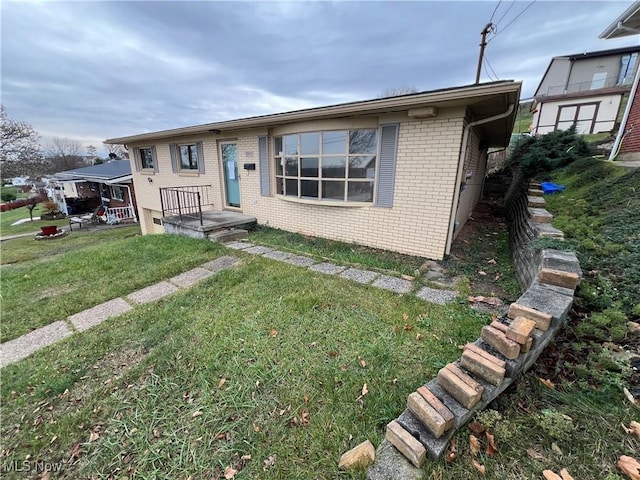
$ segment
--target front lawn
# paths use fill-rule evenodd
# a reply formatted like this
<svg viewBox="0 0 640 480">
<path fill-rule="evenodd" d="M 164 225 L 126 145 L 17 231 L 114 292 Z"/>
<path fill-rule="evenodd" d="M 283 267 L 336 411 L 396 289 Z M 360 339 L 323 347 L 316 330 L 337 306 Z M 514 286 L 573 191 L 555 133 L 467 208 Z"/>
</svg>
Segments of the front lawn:
<svg viewBox="0 0 640 480">
<path fill-rule="evenodd" d="M 2 246 L 2 321 L 0 325 L 1 338 L 3 342 L 15 338 L 32 330 L 111 299 L 121 296 L 204 263 L 220 253 L 224 247 L 209 242 L 181 238 L 174 236 L 155 236 L 141 237 L 139 225 L 94 231 L 74 231 L 64 238 L 36 241 L 30 237 L 5 241 Z"/>
<path fill-rule="evenodd" d="M 384 425 L 404 410 L 408 393 L 434 376 L 439 368 L 458 357 L 460 345 L 476 338 L 482 325 L 490 319 L 457 302 L 446 306 L 428 304 L 411 295 L 404 296 L 256 256 L 223 250 L 206 242 L 168 236 L 149 236 L 118 240 L 113 244 L 58 255 L 50 265 L 94 265 L 97 274 L 123 246 L 136 253 L 108 272 L 121 277 L 130 289 L 147 270 L 168 269 L 175 256 L 183 267 L 190 261 L 187 252 L 203 261 L 224 253 L 240 256 L 243 263 L 158 303 L 141 306 L 92 330 L 74 336 L 2 371 L 2 438 L 5 466 L 27 459 L 61 465 L 64 478 L 221 478 L 227 467 L 240 471 L 235 478 L 364 478 L 364 472 L 340 472 L 336 467 L 340 454 L 368 438 L 377 446 L 384 436 Z M 24 478 L 24 472 L 6 471 L 5 478 Z M 25 270 L 14 274 L 14 282 L 22 275 L 33 275 Z M 206 246 L 205 252 L 197 252 L 198 244 Z M 42 260 L 29 266 L 37 269 Z"/>
</svg>

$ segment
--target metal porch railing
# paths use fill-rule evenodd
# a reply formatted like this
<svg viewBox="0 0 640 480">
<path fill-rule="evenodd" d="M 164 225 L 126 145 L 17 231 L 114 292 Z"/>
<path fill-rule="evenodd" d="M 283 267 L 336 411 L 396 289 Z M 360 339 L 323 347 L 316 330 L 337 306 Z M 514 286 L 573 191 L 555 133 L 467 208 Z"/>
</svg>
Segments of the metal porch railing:
<svg viewBox="0 0 640 480">
<path fill-rule="evenodd" d="M 186 217 L 198 220 L 201 226 L 203 225 L 202 211 L 204 206 L 213 206 L 212 189 L 212 185 L 202 185 L 198 186 L 164 187 L 160 189 L 161 204 L 163 217 L 170 215 L 175 215 L 179 216 L 181 221 Z"/>
</svg>

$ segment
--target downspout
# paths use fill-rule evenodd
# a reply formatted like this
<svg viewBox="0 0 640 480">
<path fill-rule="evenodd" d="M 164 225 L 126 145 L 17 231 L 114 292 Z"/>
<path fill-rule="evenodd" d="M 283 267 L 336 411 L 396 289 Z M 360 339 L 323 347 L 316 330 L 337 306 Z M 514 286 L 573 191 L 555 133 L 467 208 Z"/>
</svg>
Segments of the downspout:
<svg viewBox="0 0 640 480">
<path fill-rule="evenodd" d="M 134 214 L 134 219 L 136 223 L 138 223 L 138 219 L 136 209 L 134 205 L 133 204 L 133 198 L 132 196 L 130 187 L 126 184 L 111 184 L 118 186 L 126 188 L 128 192 L 129 202 L 130 207 L 131 207 Z"/>
<path fill-rule="evenodd" d="M 507 117 L 513 113 L 515 107 L 515 103 L 511 103 L 505 112 L 493 116 L 468 123 L 464 130 L 462 140 L 461 150 L 457 173 L 457 180 L 455 186 L 454 195 L 450 212 L 450 224 L 447 237 L 446 249 L 445 254 L 449 255 L 453 239 L 453 235 L 460 192 L 460 187 L 462 179 L 462 175 L 467 152 L 467 145 L 470 131 L 473 127 Z"/>
<path fill-rule="evenodd" d="M 621 122 L 616 138 L 610 154 L 609 160 L 612 161 L 616 158 L 622 145 L 622 141 L 625 134 L 626 125 L 630 111 L 635 99 L 635 95 L 637 91 L 640 78 L 640 67 L 637 66 L 634 80 Z"/>
</svg>

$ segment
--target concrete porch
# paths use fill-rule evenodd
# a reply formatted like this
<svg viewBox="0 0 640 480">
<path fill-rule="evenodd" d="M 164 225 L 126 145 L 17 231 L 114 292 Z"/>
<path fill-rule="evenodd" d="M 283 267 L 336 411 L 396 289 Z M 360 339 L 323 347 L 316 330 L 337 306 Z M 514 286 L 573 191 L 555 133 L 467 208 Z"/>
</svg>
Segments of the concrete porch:
<svg viewBox="0 0 640 480">
<path fill-rule="evenodd" d="M 206 210 L 202 212 L 202 226 L 199 217 L 182 215 L 182 220 L 179 215 L 170 215 L 163 217 L 163 221 L 165 232 L 175 234 L 196 238 L 205 239 L 220 232 L 231 231 L 237 228 L 247 227 L 256 223 L 256 218 L 238 212 L 214 210 Z"/>
</svg>

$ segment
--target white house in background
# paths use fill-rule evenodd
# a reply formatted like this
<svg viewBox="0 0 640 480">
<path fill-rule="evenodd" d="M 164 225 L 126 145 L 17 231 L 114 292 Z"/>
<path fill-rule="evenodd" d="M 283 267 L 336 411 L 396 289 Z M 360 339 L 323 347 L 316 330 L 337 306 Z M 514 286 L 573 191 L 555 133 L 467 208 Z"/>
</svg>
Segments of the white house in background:
<svg viewBox="0 0 640 480">
<path fill-rule="evenodd" d="M 640 45 L 628 47 L 554 57 L 551 61 L 535 93 L 534 114 L 532 124 L 532 132 L 537 135 L 567 129 L 576 123 L 577 132 L 583 134 L 609 132 L 614 130 L 619 113 L 623 107 L 623 96 L 630 91 L 634 76 L 639 64 Z"/>
</svg>

